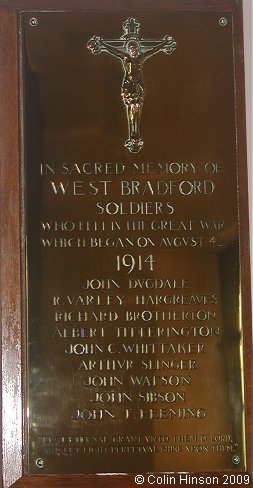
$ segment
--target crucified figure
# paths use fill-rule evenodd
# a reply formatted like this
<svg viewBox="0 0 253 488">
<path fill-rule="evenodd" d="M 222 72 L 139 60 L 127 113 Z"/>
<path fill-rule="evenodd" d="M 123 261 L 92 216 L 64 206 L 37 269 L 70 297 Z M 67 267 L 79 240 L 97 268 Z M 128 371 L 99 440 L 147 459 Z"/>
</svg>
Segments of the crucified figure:
<svg viewBox="0 0 253 488">
<path fill-rule="evenodd" d="M 88 43 L 88 48 L 95 54 L 102 52 L 106 52 L 120 59 L 122 63 L 124 71 L 124 75 L 121 92 L 122 99 L 126 107 L 128 121 L 129 137 L 125 145 L 132 153 L 138 153 L 143 146 L 144 143 L 140 135 L 140 124 L 144 99 L 145 95 L 145 90 L 143 76 L 143 65 L 146 60 L 160 51 L 162 51 L 168 54 L 172 53 L 176 47 L 175 41 L 171 37 L 166 36 L 158 41 L 152 41 L 140 39 L 138 31 L 136 28 L 140 25 L 133 19 L 129 19 L 123 24 L 128 33 L 123 36 L 123 40 L 113 41 L 106 41 L 98 36 L 94 36 Z M 134 32 L 129 30 L 129 25 L 134 26 Z M 115 46 L 116 43 L 121 44 L 120 46 Z"/>
</svg>

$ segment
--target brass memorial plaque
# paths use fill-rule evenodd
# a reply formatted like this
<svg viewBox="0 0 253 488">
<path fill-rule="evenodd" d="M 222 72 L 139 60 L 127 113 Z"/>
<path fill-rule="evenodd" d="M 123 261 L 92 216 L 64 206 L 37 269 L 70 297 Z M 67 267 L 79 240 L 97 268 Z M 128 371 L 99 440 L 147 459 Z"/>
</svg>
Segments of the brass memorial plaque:
<svg viewBox="0 0 253 488">
<path fill-rule="evenodd" d="M 239 230 L 233 23 L 231 12 L 142 10 L 137 5 L 134 11 L 36 12 L 22 14 L 24 149 L 26 191 L 28 392 L 29 419 L 28 436 L 30 474 L 106 473 L 232 471 L 246 471 L 243 371 L 243 356 Z"/>
</svg>

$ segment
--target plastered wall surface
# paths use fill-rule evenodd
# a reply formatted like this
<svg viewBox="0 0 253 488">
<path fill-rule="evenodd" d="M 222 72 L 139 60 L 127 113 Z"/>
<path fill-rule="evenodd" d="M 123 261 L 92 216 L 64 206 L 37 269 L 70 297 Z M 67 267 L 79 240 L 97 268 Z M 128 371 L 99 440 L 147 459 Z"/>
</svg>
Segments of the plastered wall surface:
<svg viewBox="0 0 253 488">
<path fill-rule="evenodd" d="M 252 27 L 253 23 L 253 0 L 243 0 L 244 20 L 244 37 L 245 59 L 245 75 L 246 97 L 246 106 L 247 128 L 247 140 L 248 162 L 249 184 L 249 195 L 250 217 L 251 254 L 251 259 L 252 293 L 253 291 L 253 218 L 252 195 L 253 191 L 252 172 L 253 163 L 252 138 L 253 127 L 252 126 L 253 102 L 252 98 L 253 68 L 252 70 L 253 47 Z"/>
</svg>

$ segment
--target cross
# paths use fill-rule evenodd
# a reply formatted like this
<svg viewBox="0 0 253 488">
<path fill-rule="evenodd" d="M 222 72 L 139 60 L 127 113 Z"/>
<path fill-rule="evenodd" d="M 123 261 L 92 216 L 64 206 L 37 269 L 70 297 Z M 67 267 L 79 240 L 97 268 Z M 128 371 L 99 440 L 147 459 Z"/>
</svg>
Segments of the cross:
<svg viewBox="0 0 253 488">
<path fill-rule="evenodd" d="M 128 18 L 123 24 L 124 35 L 121 37 L 125 39 L 134 38 L 138 39 L 139 37 L 139 33 L 140 25 L 135 19 L 131 18 Z"/>
<path fill-rule="evenodd" d="M 98 54 L 102 52 L 108 53 L 121 60 L 124 72 L 123 83 L 122 81 L 121 95 L 126 109 L 128 124 L 129 135 L 125 145 L 131 153 L 138 153 L 144 145 L 144 143 L 140 136 L 140 123 L 145 95 L 145 91 L 143 75 L 143 67 L 144 63 L 147 59 L 161 51 L 167 54 L 171 54 L 176 48 L 176 43 L 173 39 L 167 35 L 159 40 L 145 39 L 140 36 L 140 24 L 133 18 L 128 18 L 123 24 L 123 35 L 118 39 L 105 40 L 98 36 L 93 36 L 89 41 L 87 46 L 93 54 Z"/>
</svg>

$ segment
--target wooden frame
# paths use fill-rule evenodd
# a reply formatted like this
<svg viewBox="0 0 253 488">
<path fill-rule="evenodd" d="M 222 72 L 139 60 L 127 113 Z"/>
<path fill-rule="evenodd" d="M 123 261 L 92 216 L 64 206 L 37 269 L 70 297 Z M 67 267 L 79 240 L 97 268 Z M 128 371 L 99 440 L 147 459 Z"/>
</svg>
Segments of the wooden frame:
<svg viewBox="0 0 253 488">
<path fill-rule="evenodd" d="M 50 476 L 27 476 L 25 462 L 25 426 L 23 420 L 23 392 L 22 383 L 25 379 L 25 360 L 22 349 L 22 299 L 22 286 L 24 275 L 24 236 L 22 224 L 23 213 L 20 128 L 19 77 L 19 15 L 21 11 L 81 11 L 113 8 L 124 11 L 126 4 L 135 10 L 138 6 L 138 0 L 126 0 L 122 2 L 106 0 L 99 0 L 94 7 L 94 0 L 0 0 L 0 64 L 1 68 L 0 87 L 1 109 L 0 113 L 1 203 L 2 222 L 1 257 L 2 333 L 2 440 L 3 484 L 4 488 L 14 485 L 18 487 L 59 487 L 108 486 L 129 486 L 134 483 L 134 475 L 116 475 L 100 476 L 96 475 Z M 239 190 L 241 221 L 241 257 L 242 303 L 244 330 L 244 346 L 247 453 L 248 474 L 252 477 L 253 466 L 252 379 L 252 351 L 250 293 L 249 284 L 250 280 L 248 226 L 248 208 L 245 129 L 243 51 L 241 0 L 185 0 L 182 6 L 178 0 L 161 0 L 158 5 L 152 0 L 146 0 L 145 9 L 150 10 L 160 8 L 175 10 L 182 9 L 219 11 L 233 13 L 236 48 L 234 52 L 234 62 L 236 86 L 237 135 L 238 139 L 237 149 L 239 174 Z M 198 476 L 210 475 L 212 473 L 198 473 Z M 219 476 L 221 487 L 223 472 Z M 146 482 L 141 486 L 149 486 Z"/>
</svg>

